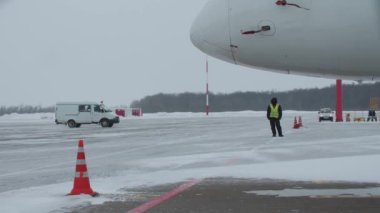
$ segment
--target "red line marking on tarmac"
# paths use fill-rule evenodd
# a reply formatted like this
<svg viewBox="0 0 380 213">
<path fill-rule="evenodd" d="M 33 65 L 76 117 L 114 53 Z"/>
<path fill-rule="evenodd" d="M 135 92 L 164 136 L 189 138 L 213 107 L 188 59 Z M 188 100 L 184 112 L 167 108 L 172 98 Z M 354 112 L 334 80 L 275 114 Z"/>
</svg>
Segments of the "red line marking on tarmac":
<svg viewBox="0 0 380 213">
<path fill-rule="evenodd" d="M 178 194 L 187 190 L 193 186 L 202 181 L 200 180 L 194 180 L 187 182 L 174 189 L 173 190 L 166 193 L 143 204 L 136 208 L 128 211 L 127 213 L 141 213 L 145 212 L 150 209 L 177 195 Z"/>
</svg>

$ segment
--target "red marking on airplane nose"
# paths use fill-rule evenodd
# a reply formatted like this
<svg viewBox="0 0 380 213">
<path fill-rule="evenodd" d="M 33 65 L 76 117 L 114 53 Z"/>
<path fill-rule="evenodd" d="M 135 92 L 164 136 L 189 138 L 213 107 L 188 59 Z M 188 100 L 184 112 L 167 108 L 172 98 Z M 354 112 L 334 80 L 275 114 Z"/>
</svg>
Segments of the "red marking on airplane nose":
<svg viewBox="0 0 380 213">
<path fill-rule="evenodd" d="M 276 5 L 283 6 L 293 6 L 301 9 L 310 10 L 310 9 L 302 7 L 297 4 L 293 3 L 289 3 L 285 0 L 278 0 L 276 3 Z"/>
<path fill-rule="evenodd" d="M 252 35 L 256 33 L 256 31 L 245 31 L 241 30 L 241 34 L 244 35 Z"/>
<path fill-rule="evenodd" d="M 288 4 L 287 3 L 285 0 L 279 0 L 275 3 L 278 5 L 284 6 Z"/>
</svg>

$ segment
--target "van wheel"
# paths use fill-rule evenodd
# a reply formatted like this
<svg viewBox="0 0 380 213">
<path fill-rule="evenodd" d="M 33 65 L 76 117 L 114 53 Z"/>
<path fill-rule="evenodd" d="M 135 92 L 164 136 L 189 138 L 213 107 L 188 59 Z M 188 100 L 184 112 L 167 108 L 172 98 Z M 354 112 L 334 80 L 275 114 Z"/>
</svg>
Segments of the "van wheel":
<svg viewBox="0 0 380 213">
<path fill-rule="evenodd" d="M 105 127 L 103 128 L 108 127 L 109 127 L 109 121 L 107 119 L 103 119 L 100 123 L 102 127 Z"/>
<path fill-rule="evenodd" d="M 73 128 L 77 127 L 77 126 L 74 120 L 69 120 L 67 123 L 67 124 L 69 128 Z"/>
</svg>

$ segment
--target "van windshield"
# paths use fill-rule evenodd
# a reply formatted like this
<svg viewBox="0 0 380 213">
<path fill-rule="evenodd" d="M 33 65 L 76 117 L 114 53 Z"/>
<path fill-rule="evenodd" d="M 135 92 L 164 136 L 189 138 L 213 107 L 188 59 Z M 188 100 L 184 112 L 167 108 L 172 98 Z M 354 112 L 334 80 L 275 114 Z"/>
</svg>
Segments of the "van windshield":
<svg viewBox="0 0 380 213">
<path fill-rule="evenodd" d="M 319 110 L 323 113 L 331 113 L 332 110 L 328 108 L 323 109 Z"/>
</svg>

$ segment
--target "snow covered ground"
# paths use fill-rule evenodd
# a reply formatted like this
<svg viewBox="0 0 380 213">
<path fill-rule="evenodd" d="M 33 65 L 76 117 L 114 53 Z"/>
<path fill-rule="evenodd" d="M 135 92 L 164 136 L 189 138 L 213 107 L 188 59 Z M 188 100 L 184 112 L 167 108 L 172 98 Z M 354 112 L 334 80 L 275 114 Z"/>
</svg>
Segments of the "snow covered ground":
<svg viewBox="0 0 380 213">
<path fill-rule="evenodd" d="M 212 113 L 208 118 L 202 113 L 166 113 L 146 114 L 141 118 L 126 118 L 112 128 L 102 128 L 97 125 L 84 125 L 77 129 L 70 129 L 63 125 L 54 125 L 54 114 L 14 115 L 0 116 L 0 212 L 14 213 L 31 212 L 64 212 L 74 206 L 90 203 L 100 203 L 113 198 L 107 195 L 128 193 L 128 188 L 178 182 L 193 179 L 212 177 L 263 178 L 298 180 L 329 181 L 380 182 L 380 173 L 378 166 L 380 159 L 380 123 L 334 123 L 328 122 L 318 123 L 317 112 L 304 112 L 286 111 L 282 122 L 285 138 L 272 138 L 265 112 L 236 112 Z M 97 198 L 86 196 L 64 196 L 72 190 L 77 150 L 77 142 L 82 137 L 85 141 L 86 157 L 92 188 L 103 195 Z M 304 127 L 297 130 L 292 129 L 294 116 L 302 116 Z"/>
</svg>

